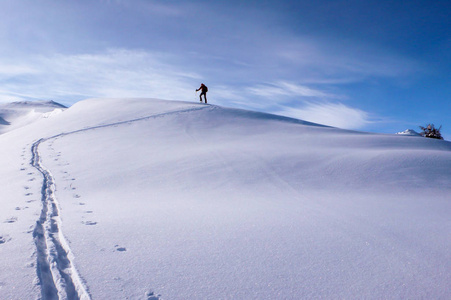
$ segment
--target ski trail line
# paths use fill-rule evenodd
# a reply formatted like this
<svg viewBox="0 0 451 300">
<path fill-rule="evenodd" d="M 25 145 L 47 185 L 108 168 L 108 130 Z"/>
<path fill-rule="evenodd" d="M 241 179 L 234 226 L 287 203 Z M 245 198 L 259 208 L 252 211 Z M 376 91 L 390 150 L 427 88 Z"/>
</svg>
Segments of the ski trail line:
<svg viewBox="0 0 451 300">
<path fill-rule="evenodd" d="M 59 204 L 56 198 L 55 193 L 56 188 L 54 179 L 50 171 L 42 164 L 39 149 L 40 144 L 49 140 L 68 135 L 101 128 L 105 128 L 164 116 L 174 114 L 191 112 L 208 108 L 216 109 L 210 105 L 198 108 L 193 108 L 166 112 L 130 120 L 95 126 L 63 133 L 46 138 L 42 138 L 33 143 L 31 149 L 32 156 L 31 161 L 31 165 L 39 171 L 43 177 L 43 182 L 41 190 L 41 195 L 42 209 L 33 231 L 33 238 L 36 246 L 37 264 L 37 274 L 41 291 L 41 296 L 40 300 L 90 300 L 91 297 L 85 284 L 74 265 L 74 256 L 65 237 L 61 229 L 62 225 L 59 210 Z"/>
<path fill-rule="evenodd" d="M 54 179 L 50 171 L 42 165 L 38 150 L 39 145 L 47 139 L 40 139 L 32 145 L 32 166 L 36 168 L 43 176 L 43 185 L 41 191 L 42 208 L 40 217 L 36 224 L 33 234 L 37 250 L 37 272 L 41 287 L 42 300 L 51 300 L 55 299 L 68 300 L 86 300 L 90 299 L 89 294 L 72 262 L 73 256 L 68 244 L 61 230 L 62 221 L 59 215 L 59 204 L 55 196 L 55 186 Z"/>
<path fill-rule="evenodd" d="M 111 123 L 100 125 L 89 127 L 68 132 L 64 132 L 44 139 L 47 140 L 52 139 L 68 135 L 82 132 L 91 130 L 105 128 L 139 121 L 148 120 L 154 118 L 162 117 L 174 114 L 191 112 L 201 110 L 207 109 L 214 110 L 218 108 L 214 106 L 209 105 L 207 106 L 190 108 L 188 109 L 170 111 L 133 119 L 122 121 Z"/>
</svg>

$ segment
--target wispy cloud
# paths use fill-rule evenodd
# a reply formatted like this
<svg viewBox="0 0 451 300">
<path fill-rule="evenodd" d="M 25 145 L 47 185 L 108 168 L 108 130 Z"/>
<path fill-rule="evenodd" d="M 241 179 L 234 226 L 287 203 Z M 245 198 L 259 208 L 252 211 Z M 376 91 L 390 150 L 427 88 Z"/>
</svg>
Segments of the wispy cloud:
<svg viewBox="0 0 451 300">
<path fill-rule="evenodd" d="M 375 118 L 365 111 L 340 102 L 340 100 L 346 100 L 346 96 L 332 93 L 316 88 L 312 88 L 308 86 L 286 81 L 277 81 L 277 82 L 258 85 L 238 91 L 223 86 L 218 96 L 226 106 L 227 105 L 272 113 L 321 124 L 346 129 L 361 129 L 372 123 Z M 227 96 L 227 100 L 223 99 L 224 94 Z"/>
<path fill-rule="evenodd" d="M 0 91 L 0 100 L 43 99 L 51 99 L 69 103 L 91 97 L 142 97 L 196 101 L 194 90 L 203 79 L 201 75 L 185 69 L 176 63 L 178 59 L 176 55 L 140 50 L 109 49 L 104 53 L 71 55 L 36 56 L 18 66 L 13 65 L 0 64 L 0 75 L 10 77 L 3 80 L 3 87 Z M 228 106 L 252 109 L 274 113 L 332 126 L 351 129 L 358 129 L 369 123 L 369 114 L 363 111 L 335 101 L 343 96 L 328 92 L 324 89 L 317 88 L 284 80 L 280 80 L 272 83 L 260 84 L 249 87 L 238 87 L 220 84 L 211 86 L 210 99 L 214 98 L 216 103 Z"/>
<path fill-rule="evenodd" d="M 73 102 L 89 97 L 158 97 L 168 99 L 183 99 L 186 95 L 191 94 L 200 78 L 198 74 L 185 70 L 181 67 L 174 66 L 170 61 L 176 58 L 168 54 L 143 51 L 135 51 L 119 49 L 112 49 L 103 53 L 95 54 L 67 55 L 56 55 L 49 57 L 38 56 L 31 59 L 27 65 L 19 68 L 3 68 L 3 74 L 9 74 L 9 78 L 3 81 L 3 95 L 17 96 L 19 95 L 25 98 L 58 99 L 65 99 Z M 14 76 L 20 71 L 22 77 L 18 79 Z"/>
<path fill-rule="evenodd" d="M 38 71 L 28 65 L 18 64 L 0 64 L 0 78 L 4 76 L 5 77 L 24 75 L 35 73 Z"/>
<path fill-rule="evenodd" d="M 322 102 L 316 103 L 307 102 L 305 105 L 299 108 L 289 107 L 282 107 L 279 111 L 275 111 L 275 113 L 282 115 L 330 126 L 347 129 L 359 129 L 371 123 L 370 117 L 369 113 L 358 109 L 347 106 L 341 103 Z"/>
<path fill-rule="evenodd" d="M 132 1 L 124 0 L 100 0 L 101 3 L 105 3 L 111 5 L 115 5 L 124 7 L 129 8 L 133 7 L 136 10 L 140 10 L 143 12 L 153 15 L 176 16 L 182 15 L 183 13 L 182 4 L 177 4 L 163 3 L 155 1 L 149 0 L 136 0 Z"/>
<path fill-rule="evenodd" d="M 21 95 L 16 95 L 9 92 L 8 91 L 6 92 L 0 90 L 0 103 L 13 102 L 15 102 L 23 100 L 25 98 Z"/>
<path fill-rule="evenodd" d="M 283 81 L 279 81 L 272 84 L 268 84 L 264 85 L 261 84 L 256 86 L 250 87 L 246 89 L 247 92 L 255 95 L 267 97 L 274 97 L 287 96 L 292 97 L 296 96 L 305 97 L 320 97 L 325 98 L 336 97 L 333 95 L 317 89 L 314 89 L 305 85 L 299 85 L 294 83 Z"/>
</svg>

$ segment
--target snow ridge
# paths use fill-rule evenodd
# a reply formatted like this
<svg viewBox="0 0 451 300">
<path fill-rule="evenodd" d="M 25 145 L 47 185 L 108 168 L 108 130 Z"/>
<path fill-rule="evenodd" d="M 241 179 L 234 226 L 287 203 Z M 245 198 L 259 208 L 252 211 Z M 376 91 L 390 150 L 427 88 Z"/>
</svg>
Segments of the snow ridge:
<svg viewBox="0 0 451 300">
<path fill-rule="evenodd" d="M 58 299 L 71 300 L 86 300 L 91 299 L 88 292 L 72 262 L 73 255 L 65 238 L 61 230 L 62 221 L 59 215 L 58 203 L 54 194 L 55 188 L 54 180 L 52 174 L 42 165 L 38 150 L 39 145 L 48 139 L 40 139 L 32 145 L 32 166 L 36 168 L 43 176 L 43 185 L 41 191 L 42 208 L 40 217 L 36 224 L 33 234 L 37 250 L 37 272 L 41 287 L 42 300 Z"/>
</svg>

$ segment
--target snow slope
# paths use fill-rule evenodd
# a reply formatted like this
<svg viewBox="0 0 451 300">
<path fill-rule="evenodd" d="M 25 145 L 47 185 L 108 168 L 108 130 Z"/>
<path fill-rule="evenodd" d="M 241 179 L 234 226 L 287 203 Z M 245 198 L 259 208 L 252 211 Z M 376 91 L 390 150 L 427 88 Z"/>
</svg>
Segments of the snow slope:
<svg viewBox="0 0 451 300">
<path fill-rule="evenodd" d="M 451 200 L 451 142 L 407 136 L 371 134 L 337 129 L 272 115 L 192 103 L 144 99 L 90 99 L 79 103 L 61 113 L 0 135 L 0 152 L 2 189 L 0 219 L 0 299 L 268 299 L 349 298 L 388 299 L 411 298 L 447 299 L 451 292 L 450 222 Z"/>
</svg>

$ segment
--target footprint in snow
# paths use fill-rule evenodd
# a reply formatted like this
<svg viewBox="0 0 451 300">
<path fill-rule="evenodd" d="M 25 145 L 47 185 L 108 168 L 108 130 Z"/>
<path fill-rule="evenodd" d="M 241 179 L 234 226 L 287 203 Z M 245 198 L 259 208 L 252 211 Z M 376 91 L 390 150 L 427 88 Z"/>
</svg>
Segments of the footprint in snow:
<svg viewBox="0 0 451 300">
<path fill-rule="evenodd" d="M 117 248 L 115 250 L 120 252 L 124 252 L 128 250 L 124 247 L 119 247 L 119 245 L 116 245 L 113 247 Z"/>
<path fill-rule="evenodd" d="M 145 293 L 146 298 L 144 299 L 149 300 L 161 300 L 161 295 L 155 295 L 155 293 L 151 291 L 149 291 Z"/>
<path fill-rule="evenodd" d="M 17 217 L 12 217 L 10 218 L 5 220 L 4 223 L 15 223 L 17 221 Z"/>
<path fill-rule="evenodd" d="M 11 240 L 11 238 L 7 235 L 0 235 L 0 244 L 3 244 Z"/>
<path fill-rule="evenodd" d="M 95 225 L 98 223 L 94 221 L 82 221 L 81 223 L 85 225 Z"/>
</svg>

